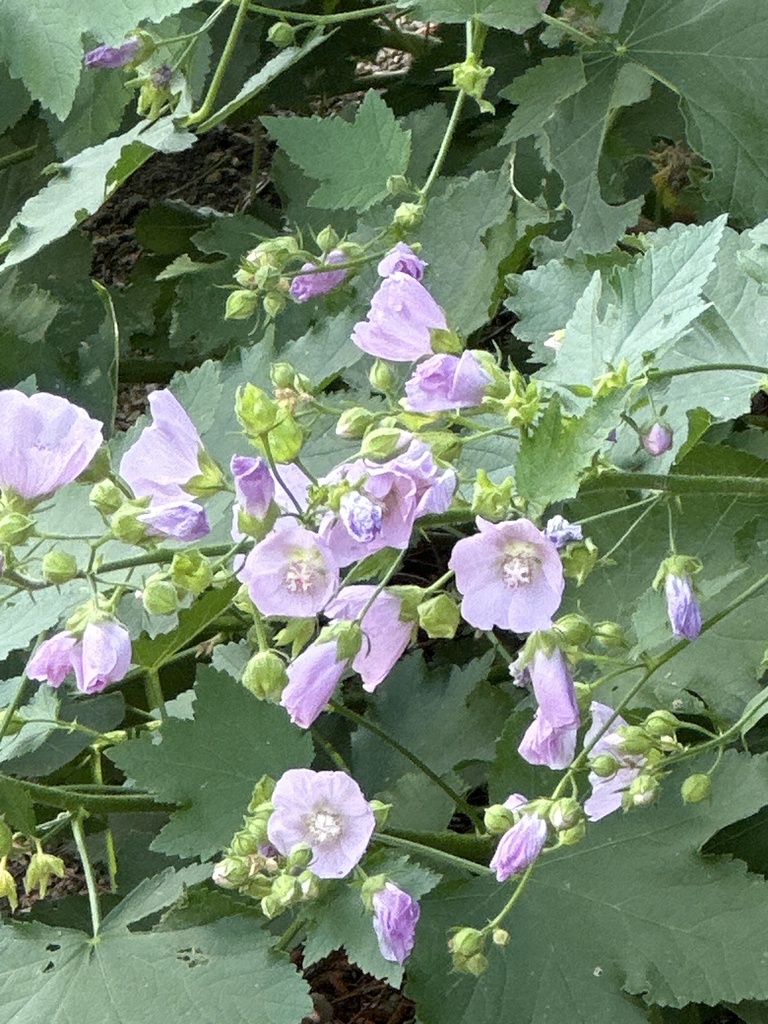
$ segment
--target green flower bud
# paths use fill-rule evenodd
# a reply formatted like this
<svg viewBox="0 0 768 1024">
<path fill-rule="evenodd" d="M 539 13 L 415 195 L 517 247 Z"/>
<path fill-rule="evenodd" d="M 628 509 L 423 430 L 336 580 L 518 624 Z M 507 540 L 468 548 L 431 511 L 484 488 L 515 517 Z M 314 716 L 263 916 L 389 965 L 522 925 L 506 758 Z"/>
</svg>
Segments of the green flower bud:
<svg viewBox="0 0 768 1024">
<path fill-rule="evenodd" d="M 329 225 L 318 233 L 316 237 L 316 242 L 322 253 L 326 254 L 338 247 L 340 240 L 339 236 L 332 226 Z"/>
<path fill-rule="evenodd" d="M 238 289 L 230 292 L 226 301 L 224 319 L 226 320 L 233 319 L 238 320 L 247 319 L 251 317 L 257 309 L 259 302 L 259 296 L 255 291 L 247 289 Z"/>
<path fill-rule="evenodd" d="M 272 383 L 275 388 L 293 388 L 296 375 L 296 371 L 290 363 L 284 362 L 270 363 L 270 378 Z"/>
<path fill-rule="evenodd" d="M 270 399 L 264 391 L 248 382 L 244 387 L 238 389 L 235 402 L 235 414 L 247 437 L 251 440 L 257 440 L 263 434 L 271 430 L 277 422 L 281 411 L 277 403 Z"/>
<path fill-rule="evenodd" d="M 469 957 L 484 951 L 485 945 L 485 936 L 483 932 L 477 929 L 469 927 L 461 927 L 456 930 L 448 941 L 448 948 L 454 957 Z"/>
<path fill-rule="evenodd" d="M 508 945 L 510 938 L 508 931 L 499 927 L 493 928 L 492 939 L 493 944 L 502 947 Z"/>
<path fill-rule="evenodd" d="M 609 778 L 616 774 L 621 766 L 619 762 L 609 754 L 606 753 L 597 755 L 594 759 L 590 761 L 590 770 L 600 778 Z"/>
<path fill-rule="evenodd" d="M 283 418 L 269 433 L 269 445 L 274 460 L 278 463 L 289 463 L 294 461 L 300 453 L 304 440 L 303 431 L 294 417 L 289 414 L 284 414 Z"/>
<path fill-rule="evenodd" d="M 259 699 L 277 703 L 288 681 L 287 671 L 283 659 L 272 651 L 265 651 L 255 654 L 246 664 L 241 680 L 244 686 Z"/>
<path fill-rule="evenodd" d="M 13 832 L 5 821 L 4 816 L 0 816 L 0 858 L 3 862 L 7 856 L 11 854 L 13 843 Z"/>
<path fill-rule="evenodd" d="M 618 623 L 610 621 L 604 621 L 595 624 L 594 629 L 594 635 L 596 640 L 605 648 L 625 648 L 629 646 L 624 633 L 621 627 Z"/>
<path fill-rule="evenodd" d="M 260 841 L 259 836 L 246 828 L 237 832 L 233 837 L 229 848 L 232 854 L 238 857 L 249 857 L 255 855 L 260 855 L 259 849 Z"/>
<path fill-rule="evenodd" d="M 373 896 L 384 888 L 387 880 L 386 874 L 377 874 L 366 878 L 360 890 L 360 896 L 365 907 L 368 912 L 373 912 Z"/>
<path fill-rule="evenodd" d="M 0 545 L 7 545 L 11 546 L 23 544 L 34 532 L 35 524 L 34 520 L 21 512 L 7 510 L 0 514 Z"/>
<path fill-rule="evenodd" d="M 126 544 L 141 545 L 147 543 L 149 537 L 145 524 L 139 521 L 138 516 L 147 510 L 148 500 L 142 501 L 126 501 L 121 506 L 109 519 L 110 530 L 116 538 Z"/>
<path fill-rule="evenodd" d="M 41 899 L 45 898 L 48 886 L 53 876 L 61 878 L 65 877 L 65 867 L 62 859 L 43 852 L 39 844 L 37 850 L 30 859 L 24 879 L 24 888 L 26 895 L 37 887 Z"/>
<path fill-rule="evenodd" d="M 248 881 L 250 873 L 248 860 L 243 857 L 227 857 L 215 865 L 212 874 L 212 880 L 222 888 L 233 889 L 237 888 Z"/>
<path fill-rule="evenodd" d="M 276 318 L 283 310 L 287 304 L 287 300 L 284 294 L 276 290 L 272 290 L 265 295 L 262 301 L 262 305 L 265 313 L 271 319 Z"/>
<path fill-rule="evenodd" d="M 295 45 L 295 29 L 286 22 L 280 21 L 272 24 L 269 29 L 267 34 L 267 38 L 270 43 L 278 48 L 282 49 L 291 46 Z"/>
<path fill-rule="evenodd" d="M 375 829 L 380 832 L 384 829 L 392 804 L 386 803 L 375 799 L 368 802 L 374 815 L 375 823 Z"/>
<path fill-rule="evenodd" d="M 644 728 L 636 726 L 621 725 L 616 729 L 616 734 L 619 738 L 616 746 L 623 752 L 632 755 L 646 755 L 654 745 L 652 738 L 648 736 Z"/>
<path fill-rule="evenodd" d="M 224 475 L 221 469 L 208 453 L 201 449 L 198 453 L 198 465 L 201 472 L 189 479 L 184 485 L 183 489 L 195 497 L 208 497 L 224 489 L 225 481 Z"/>
<path fill-rule="evenodd" d="M 372 388 L 385 394 L 391 392 L 398 382 L 397 375 L 391 366 L 387 361 L 377 358 L 374 362 L 369 372 L 369 381 Z"/>
<path fill-rule="evenodd" d="M 178 552 L 174 555 L 170 568 L 170 576 L 172 581 L 179 590 L 197 595 L 203 592 L 211 584 L 213 573 L 209 559 L 196 549 L 191 549 L 183 552 Z"/>
<path fill-rule="evenodd" d="M 626 809 L 639 806 L 647 806 L 655 800 L 658 794 L 659 788 L 659 782 L 655 777 L 648 775 L 640 775 L 632 782 L 622 798 L 622 805 Z"/>
<path fill-rule="evenodd" d="M 253 791 L 247 810 L 250 814 L 259 809 L 265 809 L 264 806 L 270 803 L 275 786 L 275 781 L 269 775 L 263 775 L 255 785 Z"/>
<path fill-rule="evenodd" d="M 162 579 L 148 580 L 142 592 L 142 605 L 149 615 L 168 615 L 174 613 L 178 608 L 178 596 L 175 586 L 168 580 Z"/>
<path fill-rule="evenodd" d="M 112 480 L 104 479 L 95 484 L 91 490 L 89 497 L 89 503 L 105 516 L 112 514 L 118 510 L 124 501 L 124 494 Z"/>
<path fill-rule="evenodd" d="M 423 218 L 424 214 L 424 210 L 423 206 L 417 203 L 404 202 L 399 205 L 396 210 L 393 219 L 393 223 L 398 227 L 406 231 L 416 228 Z"/>
<path fill-rule="evenodd" d="M 306 870 L 298 875 L 296 879 L 301 889 L 301 899 L 305 902 L 310 902 L 318 899 L 322 892 L 320 880 L 313 872 Z"/>
<path fill-rule="evenodd" d="M 385 427 L 368 432 L 362 442 L 360 451 L 362 457 L 371 459 L 375 461 L 383 461 L 405 450 L 413 438 L 409 433 L 393 427 Z"/>
<path fill-rule="evenodd" d="M 651 713 L 644 722 L 643 727 L 648 734 L 654 737 L 658 738 L 671 735 L 681 726 L 681 722 L 675 715 L 668 711 L 664 710 L 659 710 Z"/>
<path fill-rule="evenodd" d="M 483 67 L 475 55 L 471 53 L 464 62 L 452 65 L 444 70 L 452 70 L 454 87 L 476 100 L 482 112 L 494 112 L 494 106 L 488 101 L 483 99 L 483 94 L 488 81 L 495 71 L 494 66 Z"/>
<path fill-rule="evenodd" d="M 286 870 L 296 873 L 300 872 L 307 868 L 313 856 L 312 848 L 306 843 L 297 843 L 290 851 L 286 861 Z"/>
<path fill-rule="evenodd" d="M 388 177 L 386 183 L 386 188 L 389 195 L 394 196 L 410 193 L 414 190 L 405 175 L 395 174 Z"/>
<path fill-rule="evenodd" d="M 280 290 L 282 277 L 280 269 L 267 263 L 262 263 L 256 270 L 253 275 L 253 282 L 256 289 L 269 292 Z"/>
<path fill-rule="evenodd" d="M 432 351 L 437 354 L 442 353 L 461 355 L 464 349 L 464 345 L 458 335 L 452 330 L 441 328 L 430 328 L 430 340 Z"/>
<path fill-rule="evenodd" d="M 496 804 L 488 807 L 484 813 L 484 823 L 488 832 L 494 835 L 501 835 L 507 831 L 515 824 L 516 820 L 513 811 L 501 804 Z"/>
<path fill-rule="evenodd" d="M 583 818 L 583 811 L 579 802 L 571 797 L 556 799 L 549 808 L 548 817 L 551 824 L 557 832 L 572 830 Z"/>
<path fill-rule="evenodd" d="M 4 898 L 8 899 L 12 911 L 16 910 L 18 906 L 18 900 L 16 884 L 14 878 L 7 869 L 5 857 L 0 860 L 0 899 Z"/>
<path fill-rule="evenodd" d="M 340 416 L 335 429 L 336 435 L 344 438 L 357 440 L 362 438 L 366 432 L 379 417 L 374 413 L 361 407 L 354 407 L 343 412 Z"/>
<path fill-rule="evenodd" d="M 484 469 L 478 469 L 472 495 L 471 510 L 473 515 L 478 515 L 493 522 L 498 522 L 505 519 L 509 510 L 513 485 L 512 477 L 507 477 L 499 486 L 493 483 Z"/>
<path fill-rule="evenodd" d="M 571 828 L 558 832 L 558 838 L 560 845 L 574 845 L 583 839 L 586 833 L 586 823 L 582 818 Z"/>
<path fill-rule="evenodd" d="M 700 802 L 710 796 L 711 788 L 711 779 L 709 775 L 701 773 L 697 773 L 690 776 L 684 780 L 681 789 L 681 794 L 683 801 L 687 804 Z"/>
<path fill-rule="evenodd" d="M 274 879 L 272 886 L 272 896 L 281 909 L 285 909 L 301 899 L 301 888 L 296 878 L 288 875 L 281 875 Z"/>
<path fill-rule="evenodd" d="M 562 635 L 566 644 L 577 647 L 589 642 L 593 636 L 593 630 L 591 625 L 585 617 L 575 613 L 560 617 L 555 623 L 555 627 Z"/>
<path fill-rule="evenodd" d="M 591 539 L 568 544 L 560 553 L 566 577 L 575 580 L 578 586 L 582 584 L 598 562 L 599 554 L 597 547 Z"/>
<path fill-rule="evenodd" d="M 456 954 L 453 955 L 453 965 L 456 970 L 477 977 L 483 976 L 488 966 L 488 960 L 484 953 L 478 953 L 466 958 Z"/>
<path fill-rule="evenodd" d="M 71 553 L 61 550 L 53 550 L 46 553 L 43 557 L 41 567 L 42 576 L 45 581 L 57 585 L 62 584 L 74 579 L 78 572 L 77 559 Z"/>
<path fill-rule="evenodd" d="M 431 638 L 453 638 L 460 623 L 460 612 L 455 600 L 445 593 L 441 593 L 421 603 L 418 608 L 418 619 L 419 625 L 427 634 Z"/>
</svg>

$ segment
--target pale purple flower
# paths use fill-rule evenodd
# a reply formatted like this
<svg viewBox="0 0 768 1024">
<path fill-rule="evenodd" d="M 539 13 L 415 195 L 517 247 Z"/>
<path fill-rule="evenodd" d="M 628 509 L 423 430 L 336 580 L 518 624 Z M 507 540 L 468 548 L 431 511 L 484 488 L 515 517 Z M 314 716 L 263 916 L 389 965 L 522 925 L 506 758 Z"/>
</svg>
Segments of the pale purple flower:
<svg viewBox="0 0 768 1024">
<path fill-rule="evenodd" d="M 354 868 L 363 856 L 375 826 L 374 814 L 356 782 L 344 772 L 334 771 L 317 772 L 307 769 L 290 769 L 277 781 L 272 797 L 273 811 L 269 819 L 267 829 L 269 841 L 285 856 L 299 843 L 309 844 L 313 854 L 309 869 L 321 878 L 343 878 Z"/>
<path fill-rule="evenodd" d="M 263 458 L 233 455 L 229 466 L 234 479 L 236 499 L 240 507 L 249 515 L 257 519 L 264 519 L 275 496 L 275 483 L 267 463 Z"/>
<path fill-rule="evenodd" d="M 181 405 L 169 390 L 158 390 L 148 396 L 154 423 L 144 429 L 137 440 L 123 455 L 119 469 L 120 476 L 128 483 L 137 497 L 148 496 L 159 503 L 186 499 L 190 496 L 184 489 L 187 482 L 201 473 L 198 457 L 202 444 L 198 431 Z"/>
<path fill-rule="evenodd" d="M 607 754 L 614 758 L 620 766 L 614 775 L 604 778 L 591 771 L 588 778 L 593 791 L 585 802 L 584 809 L 589 821 L 598 821 L 621 807 L 623 794 L 639 774 L 646 760 L 643 755 L 629 755 L 621 749 L 617 730 L 628 723 L 620 716 L 614 717 L 614 709 L 598 702 L 592 702 L 590 709 L 592 723 L 584 739 L 585 748 L 590 747 L 597 734 L 603 730 L 609 721 L 613 719 L 610 728 L 590 749 L 590 757 L 594 758 L 601 754 Z"/>
<path fill-rule="evenodd" d="M 361 675 L 364 690 L 372 693 L 387 676 L 409 644 L 413 630 L 413 623 L 401 620 L 400 615 L 402 603 L 398 596 L 383 590 L 376 597 L 360 623 L 363 633 L 363 643 L 352 662 L 352 668 Z M 339 593 L 325 608 L 325 614 L 332 620 L 355 621 L 378 588 L 371 585 L 354 585 L 343 588 Z"/>
<path fill-rule="evenodd" d="M 457 541 L 448 565 L 455 572 L 457 588 L 462 595 L 461 613 L 465 620 L 475 628 L 487 630 L 497 626 L 520 633 L 550 628 L 553 615 L 560 604 L 564 587 L 563 569 L 555 545 L 528 519 L 494 524 L 477 516 L 478 535 Z"/>
<path fill-rule="evenodd" d="M 103 44 L 85 53 L 83 61 L 86 68 L 93 69 L 114 69 L 123 67 L 135 60 L 142 48 L 143 44 L 140 38 L 132 36 L 116 47 Z"/>
<path fill-rule="evenodd" d="M 2 390 L 0 394 L 0 487 L 10 490 L 26 500 L 38 499 L 75 480 L 88 466 L 102 443 L 102 424 L 88 416 L 84 410 L 61 397 L 41 392 L 28 397 L 18 390 Z"/>
<path fill-rule="evenodd" d="M 520 756 L 529 763 L 543 765 L 558 770 L 568 767 L 573 760 L 579 723 L 579 713 L 573 680 L 567 659 L 558 647 L 549 654 L 537 649 L 530 665 L 530 673 L 534 692 L 539 706 L 533 721 L 526 732 L 518 749 Z"/>
<path fill-rule="evenodd" d="M 541 852 L 546 842 L 548 830 L 546 821 L 535 814 L 522 814 L 517 822 L 502 835 L 490 864 L 491 869 L 495 871 L 498 882 L 503 882 L 513 875 L 522 873 L 534 862 Z M 512 798 L 503 805 L 515 811 L 525 799 L 514 793 Z"/>
<path fill-rule="evenodd" d="M 292 662 L 287 671 L 289 681 L 282 693 L 280 703 L 288 712 L 292 722 L 302 728 L 309 728 L 328 703 L 348 664 L 348 659 L 339 659 L 337 640 L 321 643 L 314 643 L 307 648 Z"/>
<path fill-rule="evenodd" d="M 533 721 L 526 731 L 518 748 L 518 752 L 522 758 L 530 764 L 545 765 L 554 770 L 564 769 L 572 763 L 574 757 L 578 730 L 578 723 L 558 727 L 548 720 L 539 708 L 536 713 Z"/>
<path fill-rule="evenodd" d="M 418 281 L 422 280 L 425 268 L 428 264 L 419 257 L 409 246 L 402 242 L 398 242 L 383 258 L 379 263 L 377 269 L 379 275 L 385 279 L 395 273 L 400 272 L 408 275 Z"/>
<path fill-rule="evenodd" d="M 264 615 L 292 617 L 310 617 L 320 612 L 336 591 L 339 580 L 338 564 L 327 542 L 320 536 L 288 519 L 278 519 L 274 530 L 263 540 L 256 544 L 237 573 L 239 579 L 247 585 L 251 599 Z"/>
<path fill-rule="evenodd" d="M 405 384 L 406 399 L 402 403 L 407 410 L 423 413 L 437 412 L 477 406 L 483 401 L 485 387 L 491 382 L 491 377 L 482 367 L 472 352 L 466 351 L 460 356 L 442 353 L 434 355 L 417 365 L 411 377 Z"/>
<path fill-rule="evenodd" d="M 656 421 L 641 437 L 641 443 L 644 450 L 650 455 L 657 458 L 671 449 L 673 442 L 673 432 L 670 427 Z"/>
<path fill-rule="evenodd" d="M 148 510 L 136 517 L 146 525 L 150 534 L 167 536 L 184 541 L 192 541 L 201 539 L 211 531 L 206 512 L 198 503 L 187 500 L 152 505 Z"/>
<path fill-rule="evenodd" d="M 571 542 L 583 540 L 583 531 L 580 524 L 572 524 L 561 515 L 557 515 L 549 519 L 545 527 L 544 534 L 554 543 L 558 551 Z"/>
<path fill-rule="evenodd" d="M 381 534 L 383 515 L 382 506 L 362 493 L 353 491 L 346 494 L 341 498 L 339 516 L 347 531 L 351 537 L 360 542 L 367 543 L 374 541 Z"/>
<path fill-rule="evenodd" d="M 389 360 L 410 362 L 432 354 L 430 329 L 446 329 L 447 325 L 444 313 L 424 286 L 414 278 L 403 272 L 395 272 L 384 280 L 373 297 L 366 321 L 357 322 L 353 330 L 352 340 L 360 349 L 374 356 Z"/>
<path fill-rule="evenodd" d="M 298 511 L 305 511 L 309 505 L 308 492 L 312 482 L 305 472 L 293 463 L 277 464 L 275 478 L 275 502 L 282 511 L 293 515 Z"/>
<path fill-rule="evenodd" d="M 296 276 L 292 279 L 289 289 L 290 295 L 298 302 L 304 302 L 316 296 L 324 294 L 331 290 L 343 281 L 347 273 L 346 269 L 341 270 L 320 272 L 308 274 L 303 273 Z M 347 262 L 348 256 L 341 250 L 333 250 L 323 259 L 326 264 L 335 264 Z M 301 267 L 302 272 L 314 270 L 319 264 L 308 262 Z"/>
<path fill-rule="evenodd" d="M 43 641 L 34 652 L 27 665 L 26 674 L 31 679 L 47 682 L 51 687 L 58 687 L 72 669 L 72 653 L 78 642 L 76 637 L 70 631 L 63 631 Z"/>
<path fill-rule="evenodd" d="M 374 913 L 373 926 L 378 942 L 380 951 L 384 959 L 402 964 L 412 951 L 415 940 L 415 930 L 420 914 L 420 908 L 417 901 L 394 883 L 387 881 L 383 888 L 373 894 L 372 903 Z"/>
<path fill-rule="evenodd" d="M 665 580 L 665 593 L 669 620 L 675 637 L 680 637 L 693 640 L 699 636 L 702 624 L 700 606 L 693 589 L 690 577 L 686 575 L 682 576 L 669 572 Z"/>
<path fill-rule="evenodd" d="M 450 507 L 457 484 L 456 472 L 449 468 L 442 468 L 435 463 L 429 444 L 415 438 L 405 451 L 392 460 L 391 464 L 407 473 L 413 481 L 415 490 L 416 519 L 428 514 L 440 514 Z"/>
</svg>

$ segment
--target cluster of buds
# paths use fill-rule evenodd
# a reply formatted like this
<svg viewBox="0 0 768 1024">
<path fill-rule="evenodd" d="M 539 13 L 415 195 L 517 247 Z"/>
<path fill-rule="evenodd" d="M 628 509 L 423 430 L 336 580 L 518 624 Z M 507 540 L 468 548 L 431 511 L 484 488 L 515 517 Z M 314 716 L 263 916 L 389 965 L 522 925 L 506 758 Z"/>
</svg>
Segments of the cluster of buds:
<svg viewBox="0 0 768 1024">
<path fill-rule="evenodd" d="M 238 390 L 235 405 L 236 416 L 248 440 L 277 463 L 293 462 L 298 456 L 304 440 L 302 429 L 288 406 L 295 403 L 288 402 L 283 387 L 280 398 L 270 398 L 266 391 L 248 382 L 244 387 Z"/>
<path fill-rule="evenodd" d="M 24 877 L 23 885 L 26 895 L 38 888 L 40 899 L 44 898 L 53 877 L 63 878 L 65 874 L 65 867 L 61 858 L 45 853 L 38 839 L 34 838 L 34 850 L 31 854 Z M 8 869 L 7 864 L 9 856 L 16 850 L 17 853 L 29 853 L 31 846 L 23 836 L 12 833 L 4 818 L 0 816 L 0 899 L 6 898 L 13 912 L 18 908 L 18 893 L 15 879 Z"/>
</svg>

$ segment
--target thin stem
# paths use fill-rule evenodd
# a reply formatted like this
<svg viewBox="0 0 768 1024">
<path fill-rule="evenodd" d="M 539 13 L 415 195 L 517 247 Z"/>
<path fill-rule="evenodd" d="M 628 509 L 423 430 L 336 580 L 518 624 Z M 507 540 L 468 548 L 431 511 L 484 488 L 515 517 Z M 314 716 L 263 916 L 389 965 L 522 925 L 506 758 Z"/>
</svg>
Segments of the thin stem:
<svg viewBox="0 0 768 1024">
<path fill-rule="evenodd" d="M 372 840 L 382 845 L 409 852 L 447 864 L 478 875 L 486 875 L 493 874 L 490 868 L 475 862 L 421 843 L 383 833 L 375 832 Z"/>
<path fill-rule="evenodd" d="M 631 534 L 640 524 L 643 520 L 654 508 L 657 502 L 662 499 L 660 495 L 656 495 L 653 503 L 648 506 L 628 528 L 624 533 L 605 555 L 601 556 L 600 561 L 606 564 L 614 552 L 618 550 Z"/>
<path fill-rule="evenodd" d="M 457 793 L 418 757 L 379 727 L 362 716 L 336 701 L 329 701 L 332 710 L 340 714 L 375 735 L 405 757 L 442 790 L 473 822 L 475 826 L 483 830 L 484 826 L 476 808 L 472 807 L 462 796 Z"/>
<path fill-rule="evenodd" d="M 304 921 L 302 917 L 298 916 L 288 927 L 279 938 L 272 948 L 276 950 L 287 951 L 290 944 L 300 933 L 304 926 Z"/>
<path fill-rule="evenodd" d="M 737 371 L 768 375 L 768 367 L 745 363 L 724 363 L 720 364 L 708 364 L 670 369 L 653 369 L 646 371 L 645 377 L 650 381 L 654 381 L 691 374 L 722 371 Z"/>
<path fill-rule="evenodd" d="M 498 927 L 506 916 L 511 910 L 521 895 L 533 871 L 537 861 L 533 861 L 528 867 L 520 878 L 511 897 L 496 917 L 489 922 L 482 930 L 487 933 Z"/>
<path fill-rule="evenodd" d="M 110 892 L 117 893 L 117 857 L 113 831 L 108 824 L 105 834 L 105 840 L 110 887 Z M 104 786 L 101 750 L 96 747 L 91 747 L 91 764 L 94 783 L 99 786 Z"/>
<path fill-rule="evenodd" d="M 254 3 L 250 3 L 247 8 L 254 13 L 263 14 L 273 18 L 303 22 L 309 24 L 322 25 L 333 24 L 375 16 L 383 12 L 392 10 L 398 6 L 394 3 L 378 5 L 363 10 L 344 12 L 337 14 L 318 15 L 304 14 L 293 11 L 283 10 L 267 7 Z"/>
<path fill-rule="evenodd" d="M 582 485 L 581 495 L 607 490 L 651 490 L 671 494 L 726 494 L 732 496 L 748 496 L 765 497 L 768 493 L 768 477 L 758 477 L 673 474 L 668 475 L 630 472 L 606 472 Z"/>
<path fill-rule="evenodd" d="M 27 682 L 26 673 L 22 678 L 18 688 L 10 705 L 7 706 L 0 725 L 0 743 L 9 730 L 16 712 L 20 706 L 22 701 Z"/>
<path fill-rule="evenodd" d="M 444 163 L 459 121 L 466 97 L 464 91 L 459 91 L 456 97 L 451 115 L 443 139 L 428 176 L 419 193 L 422 199 L 426 197 L 440 173 Z"/>
<path fill-rule="evenodd" d="M 225 73 L 234 52 L 239 36 L 248 14 L 249 0 L 239 0 L 238 10 L 236 15 L 220 59 L 213 76 L 203 103 L 197 112 L 190 114 L 185 121 L 185 126 L 189 127 L 204 121 L 211 113 Z"/>
<path fill-rule="evenodd" d="M 625 513 L 629 510 L 643 506 L 650 503 L 654 503 L 659 500 L 659 496 L 655 494 L 635 502 L 602 512 L 586 518 L 579 519 L 579 524 L 583 526 L 605 518 Z"/>
<path fill-rule="evenodd" d="M 37 150 L 37 145 L 33 145 L 22 149 L 17 150 L 0 158 L 0 171 L 7 167 L 31 158 Z"/>
<path fill-rule="evenodd" d="M 276 481 L 285 492 L 295 507 L 299 516 L 303 515 L 303 510 L 301 505 L 283 480 L 280 475 L 269 443 L 268 434 L 264 433 L 261 437 L 261 439 L 270 469 Z"/>
<path fill-rule="evenodd" d="M 168 716 L 163 693 L 159 678 L 159 669 L 151 668 L 145 670 L 145 689 L 149 710 L 158 709 L 161 720 L 166 720 Z"/>
<path fill-rule="evenodd" d="M 95 941 L 98 937 L 101 923 L 101 914 L 97 887 L 92 865 L 87 851 L 83 826 L 83 812 L 72 817 L 71 822 L 72 831 L 85 876 L 90 910 L 92 929 L 92 936 Z"/>
<path fill-rule="evenodd" d="M 568 23 L 557 18 L 542 12 L 539 16 L 542 21 L 562 31 L 583 43 L 592 46 L 596 45 L 597 40 Z"/>
</svg>

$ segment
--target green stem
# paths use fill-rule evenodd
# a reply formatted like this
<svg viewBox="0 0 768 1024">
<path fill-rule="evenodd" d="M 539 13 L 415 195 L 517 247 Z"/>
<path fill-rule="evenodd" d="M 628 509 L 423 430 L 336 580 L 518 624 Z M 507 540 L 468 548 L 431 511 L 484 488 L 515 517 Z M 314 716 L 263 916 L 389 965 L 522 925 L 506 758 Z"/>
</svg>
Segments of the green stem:
<svg viewBox="0 0 768 1024">
<path fill-rule="evenodd" d="M 213 76 L 203 103 L 197 112 L 190 114 L 185 120 L 185 126 L 189 127 L 204 121 L 211 113 L 224 76 L 233 54 L 241 31 L 248 14 L 249 4 L 248 0 L 239 0 L 238 10 L 236 15 L 220 59 Z"/>
<path fill-rule="evenodd" d="M 522 893 L 533 871 L 537 861 L 533 861 L 520 877 L 513 893 L 511 897 L 496 917 L 490 921 L 482 930 L 486 934 L 498 927 L 506 916 L 512 909 Z"/>
<path fill-rule="evenodd" d="M 385 833 L 376 832 L 373 837 L 374 841 L 382 845 L 412 853 L 479 875 L 488 875 L 494 873 L 486 866 L 428 845 Z"/>
<path fill-rule="evenodd" d="M 155 668 L 150 668 L 145 670 L 145 689 L 148 705 L 148 710 L 158 709 L 161 720 L 166 720 L 168 716 L 163 693 L 159 678 L 159 671 Z"/>
<path fill-rule="evenodd" d="M 542 21 L 566 33 L 584 44 L 592 46 L 596 45 L 597 40 L 566 22 L 542 12 L 539 16 Z"/>
<path fill-rule="evenodd" d="M 654 503 L 659 500 L 658 495 L 652 495 L 638 501 L 599 513 L 591 516 L 579 519 L 579 525 L 583 526 L 605 518 L 625 513 L 630 510 L 640 507 L 650 503 Z"/>
<path fill-rule="evenodd" d="M 708 372 L 727 371 L 735 371 L 746 372 L 764 375 L 768 375 L 768 367 L 745 363 L 724 363 L 720 364 L 707 364 L 669 369 L 650 369 L 644 375 L 650 381 L 656 381 L 685 375 Z"/>
<path fill-rule="evenodd" d="M 304 919 L 299 915 L 281 935 L 276 943 L 272 948 L 276 950 L 285 951 L 292 947 L 290 945 L 293 941 L 300 933 L 304 927 Z"/>
<path fill-rule="evenodd" d="M 82 811 L 100 815 L 125 812 L 151 812 L 164 811 L 169 812 L 179 809 L 175 804 L 157 802 L 151 795 L 139 794 L 123 791 L 122 795 L 110 795 L 87 792 L 87 786 L 77 790 L 56 786 L 48 786 L 0 773 L 0 782 L 28 793 L 34 801 L 48 807 L 54 807 L 76 813 Z"/>
<path fill-rule="evenodd" d="M 110 887 L 112 893 L 117 893 L 117 872 L 118 868 L 116 850 L 113 831 L 108 825 L 105 834 L 105 840 Z M 99 786 L 104 786 L 101 750 L 96 747 L 91 747 L 91 764 L 94 783 Z"/>
<path fill-rule="evenodd" d="M 9 166 L 19 163 L 31 158 L 37 150 L 37 144 L 29 147 L 15 151 L 0 158 L 0 171 Z"/>
<path fill-rule="evenodd" d="M 720 494 L 765 497 L 768 493 L 768 478 L 733 476 L 691 475 L 674 473 L 669 475 L 628 472 L 605 472 L 582 485 L 581 495 L 607 490 L 653 490 L 670 494 Z"/>
<path fill-rule="evenodd" d="M 6 707 L 0 726 L 0 743 L 5 736 L 17 711 L 21 704 L 28 677 L 24 674 L 14 696 L 11 704 Z"/>
<path fill-rule="evenodd" d="M 460 90 L 456 97 L 451 115 L 443 139 L 428 176 L 419 192 L 420 198 L 425 199 L 441 171 L 457 127 L 466 98 L 466 94 Z"/>
<path fill-rule="evenodd" d="M 375 724 L 338 702 L 329 701 L 331 709 L 375 735 L 405 757 L 448 796 L 472 821 L 476 827 L 483 829 L 483 824 L 476 808 L 471 806 L 462 796 L 457 793 L 418 757 Z"/>
<path fill-rule="evenodd" d="M 92 929 L 92 936 L 95 941 L 98 937 L 101 923 L 101 914 L 97 887 L 92 865 L 87 850 L 82 822 L 83 816 L 82 812 L 72 817 L 71 822 L 72 831 L 85 876 L 90 910 Z"/>
<path fill-rule="evenodd" d="M 393 10 L 397 5 L 393 3 L 379 5 L 356 11 L 343 12 L 338 14 L 316 15 L 298 13 L 294 11 L 282 10 L 268 7 L 253 3 L 248 3 L 248 9 L 254 13 L 263 14 L 273 18 L 303 22 L 308 24 L 321 25 L 333 24 L 375 16 L 383 12 Z"/>
</svg>

